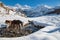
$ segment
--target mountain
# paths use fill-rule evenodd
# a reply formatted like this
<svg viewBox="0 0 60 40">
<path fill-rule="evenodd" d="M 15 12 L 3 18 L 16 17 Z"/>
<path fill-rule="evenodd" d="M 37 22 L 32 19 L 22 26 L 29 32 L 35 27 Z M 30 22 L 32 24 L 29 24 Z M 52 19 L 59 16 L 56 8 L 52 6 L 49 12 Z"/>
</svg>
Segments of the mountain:
<svg viewBox="0 0 60 40">
<path fill-rule="evenodd" d="M 17 15 L 25 17 L 37 17 L 46 15 L 50 15 L 54 14 L 52 15 L 59 13 L 60 15 L 60 6 L 52 7 L 51 7 L 47 5 L 39 5 L 35 7 L 31 7 L 27 5 L 23 5 L 17 4 L 14 6 L 8 6 L 4 4 L 1 2 L 0 3 L 0 14 L 3 15 Z"/>
<path fill-rule="evenodd" d="M 57 6 L 53 8 L 52 7 L 53 11 L 47 12 L 47 15 L 54 14 L 55 14 L 59 15 L 60 13 L 60 6 Z"/>
<path fill-rule="evenodd" d="M 41 16 L 45 14 L 46 14 L 46 12 L 54 10 L 52 8 L 46 5 L 38 5 L 40 6 L 36 6 L 35 8 L 32 8 L 28 10 L 24 10 L 25 14 L 29 17 L 36 17 Z M 28 13 L 29 13 L 29 14 L 28 15 Z"/>
<path fill-rule="evenodd" d="M 41 29 L 39 29 L 39 30 L 31 34 L 30 35 L 24 36 L 23 37 L 17 37 L 17 38 L 9 38 L 9 40 L 60 40 L 60 15 L 54 15 L 55 14 L 58 12 L 60 13 L 60 6 L 57 6 L 52 8 L 52 7 L 50 7 L 46 5 L 40 5 L 32 8 L 29 8 L 27 5 L 25 9 L 25 6 L 22 6 L 20 5 L 21 7 L 19 7 L 19 5 L 18 6 L 7 6 L 4 4 L 3 3 L 0 3 L 0 24 L 1 26 L 0 27 L 4 27 L 5 23 L 6 20 L 21 20 L 25 24 L 28 23 L 28 20 L 33 21 L 34 25 L 39 25 L 40 27 L 41 25 L 44 26 L 45 25 L 45 27 Z M 7 38 L 0 38 L 1 40 L 7 40 Z M 27 18 L 27 17 L 25 17 L 25 15 L 29 17 L 34 17 L 34 18 Z M 54 15 L 54 16 L 51 16 L 50 14 Z M 2 17 L 1 15 L 3 15 Z M 22 17 L 24 15 L 24 17 Z M 47 15 L 46 17 L 45 15 Z M 49 25 L 48 27 L 47 25 Z M 3 32 L 1 32 L 2 34 Z M 24 15 L 24 14 L 26 14 Z M 5 15 L 7 15 L 5 16 Z M 22 9 L 21 8 L 22 8 Z M 32 27 L 32 26 L 31 26 Z M 38 27 L 38 26 L 37 26 Z"/>
<path fill-rule="evenodd" d="M 15 7 L 22 10 L 26 10 L 32 8 L 30 6 L 26 5 L 24 5 L 16 4 Z"/>
<path fill-rule="evenodd" d="M 25 14 L 23 14 L 24 12 L 20 9 L 16 7 L 13 7 L 13 6 L 7 6 L 1 2 L 0 2 L 0 15 L 20 15 L 20 16 L 26 17 Z M 17 9 L 18 9 L 18 10 Z M 19 11 L 18 10 L 19 10 Z"/>
<path fill-rule="evenodd" d="M 26 16 L 27 14 L 27 17 L 36 17 L 48 15 L 53 15 L 60 14 L 60 6 L 52 7 L 45 5 L 39 5 L 34 8 L 29 9 L 25 10 L 24 11 Z"/>
</svg>

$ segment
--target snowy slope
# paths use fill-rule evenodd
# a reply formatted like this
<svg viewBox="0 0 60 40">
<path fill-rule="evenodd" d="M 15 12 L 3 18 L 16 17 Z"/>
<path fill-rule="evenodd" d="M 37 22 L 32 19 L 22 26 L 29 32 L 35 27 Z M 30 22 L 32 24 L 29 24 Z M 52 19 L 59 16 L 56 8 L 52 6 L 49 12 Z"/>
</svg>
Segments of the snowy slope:
<svg viewBox="0 0 60 40">
<path fill-rule="evenodd" d="M 39 23 L 37 23 L 39 25 L 39 23 L 43 25 L 45 25 L 45 24 L 50 24 L 50 26 L 46 26 L 46 27 L 34 33 L 30 34 L 31 35 L 23 36 L 23 37 L 17 37 L 17 38 L 0 38 L 0 40 L 59 40 L 60 39 L 60 30 L 59 30 L 60 28 L 59 28 L 59 21 L 60 21 L 59 17 L 60 18 L 60 15 L 57 16 L 56 18 L 56 15 L 55 16 L 42 16 L 42 17 L 36 17 L 36 18 L 25 18 L 25 17 L 22 17 L 17 15 L 10 15 L 8 16 L 8 15 L 5 15 L 5 16 L 0 16 L 0 18 L 1 20 L 0 20 L 0 23 L 4 23 L 5 20 L 7 19 L 13 20 L 13 19 L 18 19 L 24 22 L 25 23 L 28 22 L 28 20 L 33 20 L 33 21 L 36 21 L 39 22 Z M 35 23 L 36 23 L 36 22 Z"/>
<path fill-rule="evenodd" d="M 33 10 L 30 10 L 29 7 L 26 5 L 23 7 L 18 5 L 17 7 L 13 7 L 15 10 L 16 8 L 21 8 L 22 7 L 23 10 L 29 9 L 28 11 L 29 11 L 28 13 L 32 12 L 31 13 L 33 13 L 33 14 L 28 14 L 28 15 L 31 15 L 34 16 L 34 18 L 29 18 L 28 17 L 26 18 L 26 17 L 22 17 L 18 15 L 15 15 L 11 13 L 15 13 L 16 12 L 10 11 L 10 15 L 0 15 L 0 28 L 3 23 L 3 25 L 7 25 L 4 23 L 5 22 L 5 20 L 14 20 L 15 19 L 15 20 L 20 20 L 24 22 L 24 25 L 25 23 L 28 23 L 28 20 L 33 20 L 33 21 L 35 25 L 44 25 L 46 27 L 42 29 L 41 29 L 34 33 L 32 33 L 33 34 L 27 35 L 28 36 L 16 37 L 16 38 L 2 38 L 0 37 L 0 40 L 60 40 L 60 15 L 49 15 L 49 16 L 48 15 L 47 16 L 40 16 L 40 15 L 42 15 L 49 10 L 49 11 L 52 11 L 52 10 L 50 10 L 51 7 L 47 6 L 46 4 L 45 6 L 40 6 Z M 1 11 L 1 13 L 4 13 L 5 14 L 6 10 L 3 8 L 0 7 L 0 11 Z M 43 14 L 42 11 L 45 11 Z M 39 16 L 39 17 L 35 17 L 35 16 Z M 39 13 L 39 14 L 36 13 Z M 27 8 L 25 9 L 25 8 Z M 40 15 L 39 14 L 40 14 Z"/>
</svg>

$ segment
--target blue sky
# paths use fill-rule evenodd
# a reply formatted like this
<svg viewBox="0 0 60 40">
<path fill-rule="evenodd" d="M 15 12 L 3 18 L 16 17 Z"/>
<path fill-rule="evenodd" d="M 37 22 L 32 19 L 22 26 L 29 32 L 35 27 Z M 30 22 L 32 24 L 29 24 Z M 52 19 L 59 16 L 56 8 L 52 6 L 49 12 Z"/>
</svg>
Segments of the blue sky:
<svg viewBox="0 0 60 40">
<path fill-rule="evenodd" d="M 60 0 L 0 0 L 1 1 L 5 4 L 8 5 L 14 5 L 18 3 L 22 5 L 26 5 L 33 6 L 44 4 L 51 6 L 53 6 L 60 5 Z"/>
</svg>

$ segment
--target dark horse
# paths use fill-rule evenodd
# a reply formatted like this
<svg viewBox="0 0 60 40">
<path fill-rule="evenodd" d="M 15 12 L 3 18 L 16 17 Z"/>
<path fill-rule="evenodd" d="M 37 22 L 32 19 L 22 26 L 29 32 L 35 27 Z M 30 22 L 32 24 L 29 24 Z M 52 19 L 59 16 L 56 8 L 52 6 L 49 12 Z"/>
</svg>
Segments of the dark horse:
<svg viewBox="0 0 60 40">
<path fill-rule="evenodd" d="M 23 26 L 23 22 L 19 20 L 13 20 L 11 24 L 18 24 L 16 25 L 21 24 L 19 25 Z"/>
<path fill-rule="evenodd" d="M 15 20 L 11 21 L 12 20 L 6 20 L 5 23 L 9 25 L 14 24 L 21 24 L 19 25 L 23 26 L 23 22 L 19 20 Z"/>
</svg>

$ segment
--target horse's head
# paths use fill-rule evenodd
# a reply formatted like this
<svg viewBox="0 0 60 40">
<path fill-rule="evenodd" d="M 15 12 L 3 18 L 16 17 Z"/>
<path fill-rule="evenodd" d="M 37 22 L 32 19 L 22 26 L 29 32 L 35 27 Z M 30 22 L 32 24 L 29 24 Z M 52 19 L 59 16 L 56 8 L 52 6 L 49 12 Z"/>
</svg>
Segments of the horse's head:
<svg viewBox="0 0 60 40">
<path fill-rule="evenodd" d="M 4 22 L 8 25 L 11 25 L 12 20 L 11 22 L 11 20 L 7 20 Z"/>
</svg>

